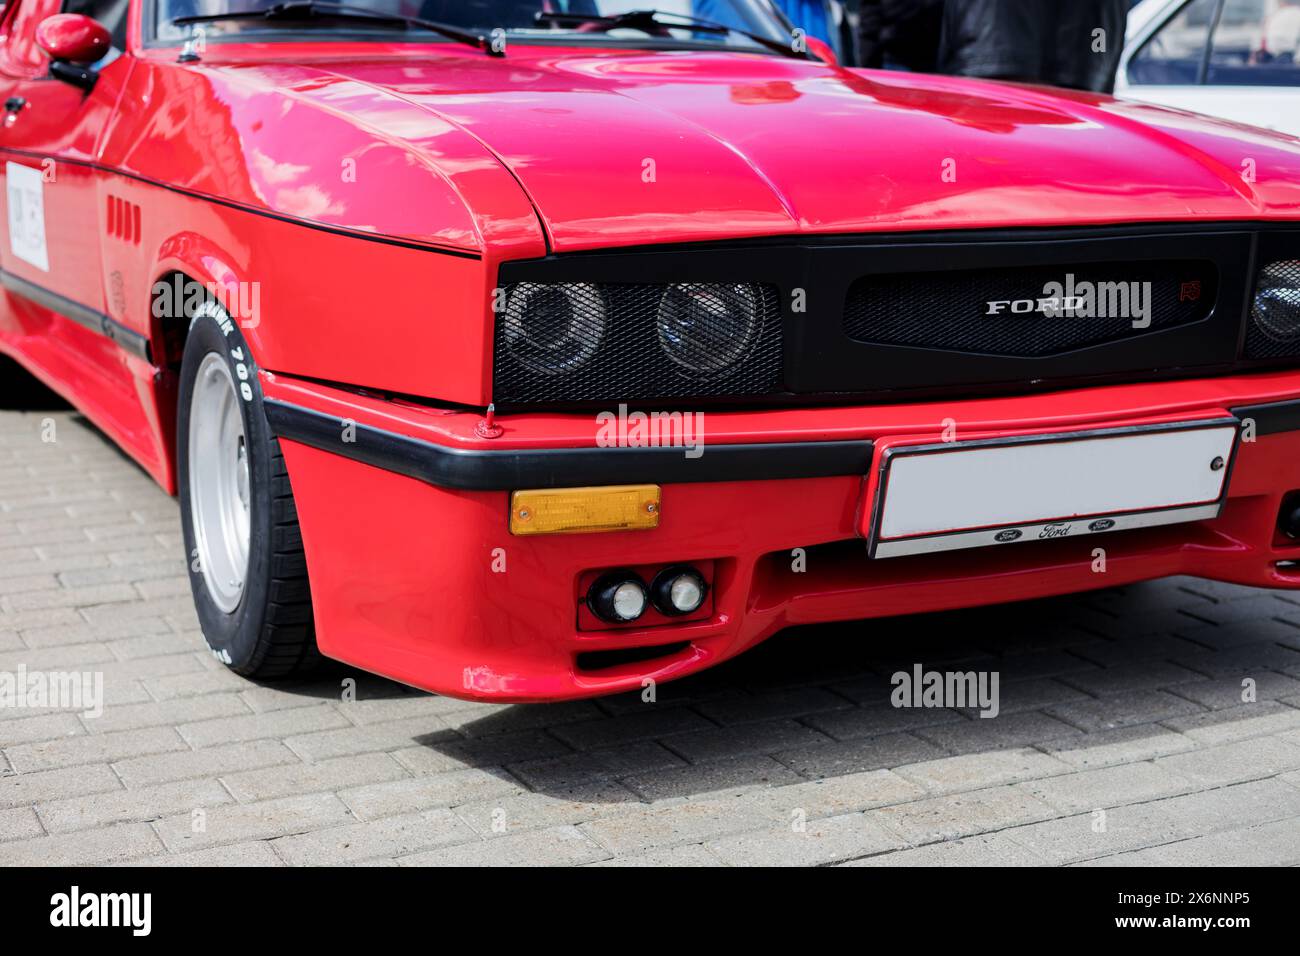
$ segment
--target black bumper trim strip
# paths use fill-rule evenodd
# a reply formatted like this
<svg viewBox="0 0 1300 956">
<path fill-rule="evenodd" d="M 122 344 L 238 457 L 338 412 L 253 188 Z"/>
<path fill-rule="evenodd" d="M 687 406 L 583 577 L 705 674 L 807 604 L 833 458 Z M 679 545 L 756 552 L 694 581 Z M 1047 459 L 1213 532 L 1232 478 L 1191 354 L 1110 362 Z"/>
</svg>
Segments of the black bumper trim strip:
<svg viewBox="0 0 1300 956">
<path fill-rule="evenodd" d="M 13 293 L 51 310 L 88 329 L 107 338 L 126 351 L 152 364 L 148 338 L 116 321 L 109 316 L 68 298 L 56 292 L 6 271 L 0 271 L 0 284 Z"/>
<path fill-rule="evenodd" d="M 279 437 L 442 487 L 461 490 L 507 490 L 643 483 L 661 484 L 810 478 L 866 475 L 871 466 L 873 445 L 871 441 L 822 441 L 814 442 L 704 445 L 701 457 L 687 458 L 683 447 L 474 450 L 454 449 L 356 422 L 352 441 L 343 441 L 347 420 L 269 398 L 263 403 L 272 430 Z"/>
<path fill-rule="evenodd" d="M 1300 400 L 1289 400 L 1278 402 L 1232 408 L 1231 412 L 1242 421 L 1252 420 L 1255 424 L 1255 435 L 1268 435 L 1300 430 Z"/>
</svg>

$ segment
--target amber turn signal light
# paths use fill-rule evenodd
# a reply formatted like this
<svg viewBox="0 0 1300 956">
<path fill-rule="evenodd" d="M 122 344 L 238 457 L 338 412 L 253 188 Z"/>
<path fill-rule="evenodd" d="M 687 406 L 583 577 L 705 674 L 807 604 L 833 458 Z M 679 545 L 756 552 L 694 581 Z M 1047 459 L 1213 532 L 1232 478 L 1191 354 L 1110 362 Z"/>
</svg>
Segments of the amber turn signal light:
<svg viewBox="0 0 1300 956">
<path fill-rule="evenodd" d="M 614 486 L 514 491 L 511 496 L 510 532 L 515 535 L 573 533 L 651 529 L 659 524 L 661 487 L 654 485 Z"/>
</svg>

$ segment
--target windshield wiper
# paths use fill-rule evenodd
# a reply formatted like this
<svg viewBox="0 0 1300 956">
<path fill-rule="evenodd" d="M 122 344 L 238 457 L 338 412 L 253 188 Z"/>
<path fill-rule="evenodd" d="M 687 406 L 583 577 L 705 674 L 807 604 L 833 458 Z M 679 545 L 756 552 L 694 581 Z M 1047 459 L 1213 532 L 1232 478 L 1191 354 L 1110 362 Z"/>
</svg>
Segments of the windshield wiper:
<svg viewBox="0 0 1300 956">
<path fill-rule="evenodd" d="M 183 25 L 231 20 L 308 21 L 318 17 L 363 20 L 379 23 L 400 24 L 406 27 L 418 27 L 481 50 L 492 55 L 504 55 L 504 48 L 497 49 L 487 37 L 470 33 L 442 23 L 404 15 L 373 10 L 365 7 L 319 0 L 292 0 L 278 3 L 261 10 L 232 11 L 211 14 L 183 16 L 172 19 L 171 24 Z"/>
<path fill-rule="evenodd" d="M 796 51 L 793 46 L 771 38 L 712 21 L 667 11 L 645 9 L 607 16 L 591 14 L 553 12 L 545 11 L 535 14 L 535 21 L 539 23 L 553 23 L 563 25 L 597 25 L 602 33 L 621 28 L 639 29 L 651 34 L 660 29 L 678 27 L 712 34 L 732 34 L 745 37 L 766 48 L 785 55 L 808 60 L 809 55 Z"/>
</svg>

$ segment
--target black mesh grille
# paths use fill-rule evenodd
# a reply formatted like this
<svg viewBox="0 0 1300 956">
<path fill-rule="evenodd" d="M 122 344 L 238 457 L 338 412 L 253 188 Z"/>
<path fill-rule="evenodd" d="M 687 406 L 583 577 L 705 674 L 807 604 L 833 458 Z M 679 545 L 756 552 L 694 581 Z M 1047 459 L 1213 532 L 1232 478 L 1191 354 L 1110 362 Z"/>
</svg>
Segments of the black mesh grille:
<svg viewBox="0 0 1300 956">
<path fill-rule="evenodd" d="M 872 275 L 857 280 L 849 290 L 843 320 L 844 333 L 858 342 L 940 349 L 1003 356 L 1045 356 L 1197 321 L 1209 314 L 1216 296 L 1217 273 L 1212 263 L 1201 261 L 1159 261 L 985 270 Z M 1091 313 L 1049 315 L 1038 309 L 1049 283 L 1058 283 L 1070 296 L 1071 276 L 1075 295 L 1087 291 L 1087 282 L 1095 286 Z M 1135 328 L 1132 306 L 1123 307 L 1132 283 L 1150 283 L 1149 327 Z M 1006 304 L 998 314 L 989 314 L 989 303 L 1018 302 L 1021 309 L 1031 299 L 1035 310 L 1014 315 Z"/>
<path fill-rule="evenodd" d="M 751 284 L 669 286 L 665 284 L 560 284 L 516 283 L 503 288 L 503 312 L 497 317 L 494 347 L 494 400 L 499 403 L 589 402 L 769 394 L 781 390 L 783 353 L 779 299 L 775 286 Z M 724 320 L 724 315 L 739 311 L 754 314 L 753 326 Z M 533 302 L 531 314 L 512 307 L 528 300 Z M 661 301 L 671 322 L 660 328 Z"/>
<path fill-rule="evenodd" d="M 1270 359 L 1300 355 L 1300 260 L 1284 260 L 1267 264 L 1261 271 L 1257 281 L 1245 346 L 1246 357 L 1252 359 Z"/>
</svg>

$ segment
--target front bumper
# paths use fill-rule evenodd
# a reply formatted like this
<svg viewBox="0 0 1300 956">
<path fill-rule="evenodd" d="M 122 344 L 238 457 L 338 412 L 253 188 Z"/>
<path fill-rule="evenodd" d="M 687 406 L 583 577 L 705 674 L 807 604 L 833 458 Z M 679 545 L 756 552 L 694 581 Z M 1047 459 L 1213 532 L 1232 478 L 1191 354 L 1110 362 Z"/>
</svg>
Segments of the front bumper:
<svg viewBox="0 0 1300 956">
<path fill-rule="evenodd" d="M 480 415 L 379 399 L 267 373 L 262 383 L 272 428 L 281 439 L 302 523 L 321 653 L 430 691 L 474 700 L 545 701 L 613 693 L 693 673 L 737 654 L 786 626 L 974 606 L 1086 590 L 1180 573 L 1268 587 L 1300 587 L 1300 545 L 1275 530 L 1282 497 L 1300 487 L 1300 371 L 1074 390 L 1040 395 L 884 406 L 708 413 L 705 454 L 689 460 L 680 448 L 599 448 L 595 416 L 544 413 L 510 416 L 496 440 L 476 435 Z M 861 533 L 864 503 L 870 501 L 875 443 L 904 437 L 937 442 L 948 428 L 969 440 L 1229 416 L 1252 422 L 1239 446 L 1222 511 L 1214 520 L 1091 536 L 886 560 L 869 560 Z M 580 583 L 597 569 L 711 561 L 712 616 L 683 623 L 590 630 L 579 627 Z M 520 537 L 508 533 L 510 490 L 636 482 L 663 485 L 660 523 L 654 530 Z M 646 649 L 641 660 L 610 664 L 599 652 Z M 1105 548 L 1105 572 L 1097 572 L 1096 547 Z"/>
</svg>

